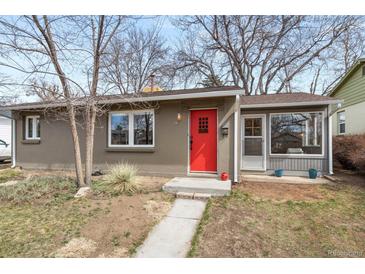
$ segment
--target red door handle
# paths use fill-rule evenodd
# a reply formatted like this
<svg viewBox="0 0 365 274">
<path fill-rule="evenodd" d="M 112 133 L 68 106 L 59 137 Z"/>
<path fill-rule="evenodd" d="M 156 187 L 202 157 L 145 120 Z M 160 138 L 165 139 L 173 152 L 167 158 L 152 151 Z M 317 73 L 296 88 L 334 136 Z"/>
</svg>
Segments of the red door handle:
<svg viewBox="0 0 365 274">
<path fill-rule="evenodd" d="M 192 146 L 193 142 L 192 136 L 190 136 L 190 150 L 192 150 Z"/>
</svg>

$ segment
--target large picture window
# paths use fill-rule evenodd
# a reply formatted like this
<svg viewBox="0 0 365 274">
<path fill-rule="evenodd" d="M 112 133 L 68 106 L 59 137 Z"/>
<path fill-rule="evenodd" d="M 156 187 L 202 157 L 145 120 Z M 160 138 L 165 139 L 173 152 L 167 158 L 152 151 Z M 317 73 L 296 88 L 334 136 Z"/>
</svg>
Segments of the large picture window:
<svg viewBox="0 0 365 274">
<path fill-rule="evenodd" d="M 271 125 L 271 154 L 298 154 L 323 155 L 323 134 L 322 130 L 323 124 L 323 115 L 321 112 L 307 113 L 303 112 L 301 113 L 294 113 L 272 114 L 270 119 Z"/>
<path fill-rule="evenodd" d="M 147 110 L 145 111 L 114 112 L 109 113 L 109 130 L 108 128 L 109 146 L 112 147 L 122 147 L 145 146 L 154 146 L 154 112 L 151 110 Z"/>
</svg>

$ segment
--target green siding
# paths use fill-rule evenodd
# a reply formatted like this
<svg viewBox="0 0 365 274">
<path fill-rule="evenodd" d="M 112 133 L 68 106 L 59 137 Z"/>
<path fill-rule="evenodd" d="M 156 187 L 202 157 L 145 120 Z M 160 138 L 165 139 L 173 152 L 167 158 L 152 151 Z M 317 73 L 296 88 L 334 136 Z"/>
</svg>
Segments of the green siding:
<svg viewBox="0 0 365 274">
<path fill-rule="evenodd" d="M 344 100 L 343 108 L 352 105 L 363 102 L 365 102 L 365 76 L 362 76 L 362 68 L 365 64 L 363 64 L 357 68 L 352 74 L 352 75 L 347 78 L 344 82 L 331 96 L 340 99 Z"/>
</svg>

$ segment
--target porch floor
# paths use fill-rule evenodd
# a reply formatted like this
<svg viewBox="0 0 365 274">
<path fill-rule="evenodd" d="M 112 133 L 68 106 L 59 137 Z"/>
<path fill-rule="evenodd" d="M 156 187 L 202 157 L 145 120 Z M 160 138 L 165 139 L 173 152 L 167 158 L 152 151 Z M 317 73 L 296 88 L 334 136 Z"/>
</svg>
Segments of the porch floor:
<svg viewBox="0 0 365 274">
<path fill-rule="evenodd" d="M 175 177 L 163 186 L 163 190 L 170 193 L 190 193 L 209 194 L 212 196 L 224 196 L 229 194 L 231 190 L 231 180 L 225 181 L 221 181 L 214 178 L 204 178 L 182 177 Z"/>
<path fill-rule="evenodd" d="M 321 177 L 317 177 L 316 179 L 309 179 L 308 177 L 292 176 L 286 176 L 278 177 L 270 175 L 248 174 L 241 174 L 241 182 L 266 182 L 277 183 L 298 184 L 326 184 L 331 183 L 330 181 L 325 178 Z"/>
</svg>

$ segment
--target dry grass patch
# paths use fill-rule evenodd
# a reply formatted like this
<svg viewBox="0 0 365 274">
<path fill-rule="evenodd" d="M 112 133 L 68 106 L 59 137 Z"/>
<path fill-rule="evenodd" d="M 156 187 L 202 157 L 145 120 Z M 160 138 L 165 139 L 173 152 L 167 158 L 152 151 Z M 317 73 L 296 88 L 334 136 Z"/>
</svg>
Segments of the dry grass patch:
<svg viewBox="0 0 365 274">
<path fill-rule="evenodd" d="M 23 179 L 23 178 L 21 170 L 17 169 L 5 168 L 7 169 L 4 169 L 0 170 L 0 184 L 3 183 L 4 183 L 10 180 L 16 180 Z"/>
<path fill-rule="evenodd" d="M 262 184 L 252 183 L 235 187 L 230 197 L 212 199 L 211 203 L 205 214 L 205 220 L 202 224 L 192 248 L 190 256 L 203 257 L 365 257 L 365 187 L 361 183 L 307 186 L 274 184 Z"/>
<path fill-rule="evenodd" d="M 156 222 L 161 220 L 168 212 L 171 208 L 172 206 L 171 201 L 162 201 L 150 200 L 145 203 L 144 208 L 149 216 L 152 216 Z"/>
<path fill-rule="evenodd" d="M 241 191 L 248 194 L 254 198 L 262 200 L 264 199 L 282 202 L 285 201 L 314 201 L 324 199 L 330 193 L 325 193 L 321 185 L 301 185 L 264 182 L 253 182 L 249 183 L 245 182 L 235 186 L 232 188 L 235 190 Z"/>
<path fill-rule="evenodd" d="M 57 250 L 54 255 L 55 257 L 70 258 L 84 258 L 89 256 L 95 251 L 97 247 L 96 242 L 80 237 L 82 238 L 75 238 L 73 239 L 64 246 Z"/>
</svg>

